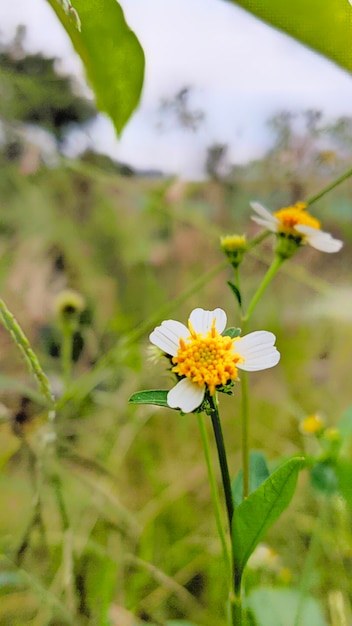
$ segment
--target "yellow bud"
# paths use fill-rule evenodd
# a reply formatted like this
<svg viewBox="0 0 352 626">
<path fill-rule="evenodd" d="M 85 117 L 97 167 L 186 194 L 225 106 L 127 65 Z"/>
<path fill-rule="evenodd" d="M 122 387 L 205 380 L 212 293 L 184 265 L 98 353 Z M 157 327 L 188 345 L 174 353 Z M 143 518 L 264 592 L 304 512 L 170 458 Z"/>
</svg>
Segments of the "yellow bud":
<svg viewBox="0 0 352 626">
<path fill-rule="evenodd" d="M 235 234 L 233 235 L 228 235 L 221 237 L 220 243 L 223 251 L 226 255 L 231 263 L 234 267 L 238 267 L 242 260 L 244 254 L 247 249 L 247 241 L 245 235 L 239 235 Z"/>
<path fill-rule="evenodd" d="M 312 414 L 303 419 L 300 423 L 300 430 L 303 434 L 308 435 L 315 435 L 321 432 L 324 428 L 324 423 L 321 417 L 317 414 Z"/>
</svg>

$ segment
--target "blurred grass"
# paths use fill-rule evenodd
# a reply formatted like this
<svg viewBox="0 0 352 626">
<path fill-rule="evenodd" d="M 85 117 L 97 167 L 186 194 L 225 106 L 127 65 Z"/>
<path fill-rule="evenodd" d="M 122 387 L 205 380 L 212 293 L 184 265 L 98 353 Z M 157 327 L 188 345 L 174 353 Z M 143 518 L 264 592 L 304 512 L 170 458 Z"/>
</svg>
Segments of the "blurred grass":
<svg viewBox="0 0 352 626">
<path fill-rule="evenodd" d="M 21 323 L 57 393 L 62 391 L 59 360 L 50 355 L 46 331 L 56 328 L 51 306 L 57 292 L 69 285 L 86 297 L 92 321 L 82 329 L 85 343 L 82 355 L 75 368 L 75 379 L 62 400 L 56 424 L 57 442 L 56 453 L 49 449 L 39 464 L 44 420 L 25 367 L 5 331 L 0 328 L 2 372 L 18 381 L 11 385 L 1 384 L 1 401 L 10 420 L 1 425 L 0 528 L 1 534 L 0 623 L 8 625 L 111 624 L 134 626 L 137 619 L 164 625 L 167 619 L 187 619 L 203 626 L 225 625 L 224 605 L 227 593 L 197 423 L 192 415 L 181 416 L 155 407 L 128 407 L 128 398 L 135 390 L 169 386 L 170 380 L 162 365 L 152 365 L 147 358 L 148 330 L 165 316 L 184 320 L 196 305 L 209 309 L 219 306 L 227 311 L 230 325 L 238 325 L 239 317 L 226 280 L 232 277 L 229 269 L 220 266 L 223 260 L 218 244 L 219 233 L 257 231 L 250 219 L 249 199 L 261 199 L 274 208 L 289 202 L 291 181 L 277 170 L 256 166 L 232 186 L 213 181 L 195 184 L 163 179 L 124 178 L 82 161 L 67 161 L 53 168 L 40 167 L 30 175 L 23 175 L 17 164 L 3 161 L 0 178 L 0 285 L 3 299 Z M 324 255 L 305 247 L 271 284 L 252 320 L 250 328 L 274 331 L 282 357 L 279 368 L 251 375 L 251 446 L 264 451 L 272 464 L 278 457 L 304 451 L 307 445 L 298 429 L 299 419 L 317 410 L 324 414 L 328 425 L 334 426 L 343 410 L 351 403 L 350 377 L 351 311 L 352 184 L 349 180 L 314 206 L 314 212 L 323 222 L 323 227 L 346 242 L 340 255 Z M 339 588 L 351 602 L 352 546 L 349 515 L 339 501 L 314 494 L 306 474 L 302 474 L 297 495 L 282 519 L 268 534 L 268 540 L 292 574 L 288 585 L 299 586 L 311 538 L 315 532 L 316 556 L 304 583 L 322 603 L 328 621 L 328 593 Z M 239 386 L 234 397 L 221 397 L 221 407 L 232 475 L 240 469 Z M 272 242 L 268 239 L 259 253 L 247 257 L 243 265 L 242 289 L 247 303 L 270 261 Z M 337 172 L 332 169 L 324 176 L 313 173 L 300 183 L 305 197 L 317 191 Z M 65 530 L 49 477 L 59 476 L 64 507 L 70 522 Z M 40 519 L 30 533 L 19 563 L 18 552 L 32 518 L 34 493 L 40 500 Z M 24 384 L 33 390 L 26 418 L 19 426 L 18 419 Z M 200 285 L 202 275 L 219 266 L 218 272 L 207 283 Z"/>
</svg>

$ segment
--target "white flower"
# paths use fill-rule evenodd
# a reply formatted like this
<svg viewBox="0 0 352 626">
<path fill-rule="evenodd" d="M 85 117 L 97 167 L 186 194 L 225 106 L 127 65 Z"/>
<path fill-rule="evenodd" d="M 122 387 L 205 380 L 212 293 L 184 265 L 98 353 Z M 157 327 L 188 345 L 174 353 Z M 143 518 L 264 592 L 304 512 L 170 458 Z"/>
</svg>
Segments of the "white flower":
<svg viewBox="0 0 352 626">
<path fill-rule="evenodd" d="M 279 234 L 296 237 L 299 243 L 307 243 L 316 249 L 324 252 L 331 253 L 337 252 L 343 247 L 343 242 L 334 238 L 328 233 L 321 230 L 319 221 L 313 217 L 305 210 L 307 205 L 304 203 L 300 202 L 293 206 L 283 208 L 273 214 L 260 204 L 252 201 L 251 206 L 258 216 L 251 217 L 253 221 L 271 231 Z"/>
<path fill-rule="evenodd" d="M 281 356 L 274 345 L 276 337 L 271 333 L 266 331 L 255 331 L 243 337 L 232 338 L 221 334 L 225 330 L 227 318 L 226 314 L 220 307 L 210 312 L 197 307 L 189 316 L 188 327 L 176 320 L 166 320 L 151 333 L 149 341 L 171 357 L 173 366 L 172 371 L 181 378 L 169 392 L 167 398 L 168 405 L 172 408 L 179 408 L 185 413 L 191 412 L 200 406 L 204 398 L 206 390 L 213 396 L 217 387 L 238 379 L 238 369 L 249 371 L 263 370 L 275 366 L 278 362 Z"/>
</svg>

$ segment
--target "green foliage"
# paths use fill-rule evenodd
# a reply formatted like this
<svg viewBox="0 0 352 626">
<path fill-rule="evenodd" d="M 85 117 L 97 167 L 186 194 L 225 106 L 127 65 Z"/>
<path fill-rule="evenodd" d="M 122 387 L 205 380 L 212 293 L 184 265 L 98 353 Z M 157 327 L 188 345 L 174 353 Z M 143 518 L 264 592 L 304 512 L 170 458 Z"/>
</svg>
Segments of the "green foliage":
<svg viewBox="0 0 352 626">
<path fill-rule="evenodd" d="M 136 107 L 140 98 L 144 74 L 144 54 L 137 38 L 127 25 L 121 8 L 116 0 L 101 0 L 98 6 L 95 0 L 75 0 L 73 5 L 78 13 L 81 25 L 80 33 L 56 0 L 48 0 L 70 37 L 76 51 L 80 56 L 85 68 L 88 79 L 94 91 L 98 108 L 109 115 L 119 135 Z"/>
<path fill-rule="evenodd" d="M 140 391 L 135 393 L 130 397 L 129 402 L 132 404 L 147 404 L 165 407 L 170 408 L 167 402 L 167 398 L 168 390 L 148 390 L 144 391 Z"/>
<path fill-rule="evenodd" d="M 265 456 L 262 452 L 254 451 L 250 451 L 250 470 L 249 493 L 253 492 L 260 487 L 260 486 L 270 475 Z M 240 468 L 238 475 L 232 483 L 232 492 L 234 501 L 236 508 L 243 500 L 243 470 Z"/>
<path fill-rule="evenodd" d="M 312 468 L 310 473 L 312 486 L 317 490 L 327 495 L 331 495 L 337 492 L 339 486 L 339 482 L 338 477 L 336 471 L 336 464 L 330 461 L 325 461 L 316 463 Z"/>
<path fill-rule="evenodd" d="M 256 589 L 249 594 L 248 601 L 248 607 L 254 614 L 257 626 L 296 626 L 297 623 L 300 626 L 327 626 L 323 613 L 318 603 L 313 597 L 307 596 L 302 596 L 299 591 L 292 589 Z M 299 613 L 299 621 L 296 620 Z"/>
<path fill-rule="evenodd" d="M 297 0 L 293 3 L 282 2 L 281 0 L 262 0 L 258 2 L 254 0 L 232 0 L 232 1 L 274 27 L 279 29 L 333 61 L 348 71 L 352 71 L 352 33 L 351 22 L 352 8 L 348 1 L 334 0 Z"/>
<path fill-rule="evenodd" d="M 300 458 L 293 458 L 285 463 L 274 472 L 253 492 L 235 510 L 232 525 L 232 547 L 237 570 L 236 577 L 240 580 L 245 566 L 250 556 L 268 529 L 278 518 L 287 507 L 293 495 L 297 481 L 298 473 L 304 465 L 304 460 Z"/>
<path fill-rule="evenodd" d="M 234 327 L 230 327 L 223 332 L 223 336 L 228 336 L 232 338 L 239 337 L 241 333 L 241 329 L 239 328 Z"/>
</svg>

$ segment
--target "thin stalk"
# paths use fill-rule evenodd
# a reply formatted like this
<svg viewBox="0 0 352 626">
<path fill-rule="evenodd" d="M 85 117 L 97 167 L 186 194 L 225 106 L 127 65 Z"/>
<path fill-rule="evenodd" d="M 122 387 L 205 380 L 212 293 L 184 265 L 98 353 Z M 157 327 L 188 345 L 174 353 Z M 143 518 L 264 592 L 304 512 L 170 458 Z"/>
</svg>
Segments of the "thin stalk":
<svg viewBox="0 0 352 626">
<path fill-rule="evenodd" d="M 234 626 L 242 626 L 243 622 L 243 618 L 242 603 L 240 595 L 232 595 L 230 598 L 230 604 L 231 624 Z"/>
<path fill-rule="evenodd" d="M 218 455 L 221 472 L 226 505 L 229 525 L 230 533 L 231 531 L 232 520 L 234 512 L 234 508 L 232 495 L 231 484 L 228 467 L 225 447 L 222 430 L 218 409 L 217 402 L 215 396 L 209 396 L 209 399 L 211 410 L 210 410 L 214 434 L 215 437 Z"/>
<path fill-rule="evenodd" d="M 247 498 L 249 494 L 250 467 L 249 454 L 249 404 L 248 383 L 247 372 L 243 371 L 241 374 L 241 426 L 242 448 L 242 459 L 243 481 L 243 499 Z"/>
<path fill-rule="evenodd" d="M 73 336 L 73 332 L 70 324 L 64 324 L 62 330 L 61 360 L 62 369 L 63 377 L 65 385 L 65 389 L 67 389 L 71 381 L 72 367 L 72 356 Z"/>
<path fill-rule="evenodd" d="M 352 176 L 352 168 L 350 168 L 350 169 L 324 188 L 319 192 L 316 194 L 312 196 L 306 201 L 307 205 L 310 205 L 314 203 L 345 180 Z"/>
<path fill-rule="evenodd" d="M 22 354 L 32 374 L 35 378 L 42 394 L 50 407 L 54 406 L 55 402 L 48 379 L 41 366 L 36 355 L 33 351 L 27 338 L 22 329 L 13 315 L 8 309 L 4 301 L 0 299 L 0 320 L 6 329 L 10 334 L 13 340 Z"/>
<path fill-rule="evenodd" d="M 276 255 L 272 263 L 268 269 L 262 281 L 254 295 L 249 305 L 246 313 L 241 320 L 245 323 L 248 323 L 255 308 L 259 300 L 267 287 L 283 263 L 284 259 Z"/>
<path fill-rule="evenodd" d="M 209 440 L 203 414 L 199 413 L 198 416 L 198 422 L 201 434 L 207 469 L 212 498 L 215 512 L 215 516 L 217 528 L 222 548 L 224 560 L 225 561 L 229 580 L 231 580 L 231 559 L 226 539 L 226 534 L 222 518 L 221 510 L 217 486 L 210 450 Z"/>
</svg>

